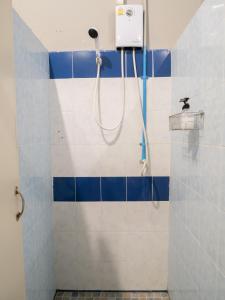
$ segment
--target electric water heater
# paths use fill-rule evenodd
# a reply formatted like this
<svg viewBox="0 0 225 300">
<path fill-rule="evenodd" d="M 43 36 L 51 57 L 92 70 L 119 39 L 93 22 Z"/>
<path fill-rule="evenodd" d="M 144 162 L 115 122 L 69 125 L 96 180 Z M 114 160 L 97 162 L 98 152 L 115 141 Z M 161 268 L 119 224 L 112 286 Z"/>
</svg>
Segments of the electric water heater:
<svg viewBox="0 0 225 300">
<path fill-rule="evenodd" d="M 143 47 L 143 6 L 141 5 L 120 5 L 116 6 L 116 46 L 117 48 L 124 47 Z"/>
</svg>

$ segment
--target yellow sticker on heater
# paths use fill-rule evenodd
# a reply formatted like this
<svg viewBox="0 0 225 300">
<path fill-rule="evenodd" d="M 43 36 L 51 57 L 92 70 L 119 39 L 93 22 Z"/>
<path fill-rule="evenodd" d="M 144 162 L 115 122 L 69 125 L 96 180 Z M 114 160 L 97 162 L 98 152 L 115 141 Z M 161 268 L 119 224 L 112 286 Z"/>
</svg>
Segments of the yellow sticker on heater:
<svg viewBox="0 0 225 300">
<path fill-rule="evenodd" d="M 120 16 L 125 14 L 125 10 L 122 8 L 118 8 L 117 11 L 117 15 Z"/>
</svg>

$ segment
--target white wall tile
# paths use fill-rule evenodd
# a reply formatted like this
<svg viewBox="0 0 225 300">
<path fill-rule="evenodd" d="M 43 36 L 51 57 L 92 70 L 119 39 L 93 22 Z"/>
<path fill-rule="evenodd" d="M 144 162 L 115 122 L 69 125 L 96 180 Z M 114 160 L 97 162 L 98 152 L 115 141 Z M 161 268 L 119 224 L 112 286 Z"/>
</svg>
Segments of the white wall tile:
<svg viewBox="0 0 225 300">
<path fill-rule="evenodd" d="M 75 289 L 82 290 L 100 290 L 101 288 L 101 273 L 99 264 L 89 263 L 81 263 L 83 264 L 77 263 L 75 269 L 76 267 L 77 273 L 79 275 L 77 278 L 76 283 L 73 284 L 74 287 L 75 285 Z"/>
<path fill-rule="evenodd" d="M 151 232 L 152 231 L 168 231 L 169 225 L 169 202 L 156 202 L 158 201 L 154 202 L 146 203 L 146 209 L 149 215 L 150 225 Z"/>
<path fill-rule="evenodd" d="M 127 247 L 127 234 L 123 232 L 102 232 L 101 234 L 101 238 L 99 241 L 99 248 L 101 260 L 103 262 L 109 262 L 113 263 L 114 262 L 117 266 L 120 261 L 125 261 L 127 258 L 126 245 Z"/>
<path fill-rule="evenodd" d="M 148 111 L 156 110 L 163 111 L 167 110 L 166 111 L 170 112 L 171 102 L 171 96 L 172 90 L 171 92 L 172 82 L 172 78 L 152 78 L 148 80 L 148 88 L 149 100 Z"/>
<path fill-rule="evenodd" d="M 116 144 L 108 147 L 106 146 L 102 146 L 101 151 L 101 155 L 100 168 L 102 177 L 107 176 L 126 176 L 126 168 L 125 170 L 126 162 L 126 151 L 127 147 L 124 145 L 118 145 Z"/>
<path fill-rule="evenodd" d="M 74 158 L 72 156 L 73 147 L 68 147 L 68 145 L 52 145 L 52 150 L 51 148 L 52 156 L 52 175 L 56 177 L 71 177 L 75 176 Z"/>
<path fill-rule="evenodd" d="M 140 233 L 132 235 L 133 234 L 129 235 L 128 244 L 128 266 L 127 275 L 129 279 L 127 282 L 129 289 L 135 288 L 144 290 L 149 289 L 158 290 L 162 290 L 166 289 L 167 285 L 167 261 L 168 245 L 167 240 L 168 236 L 167 233 L 159 232 L 151 232 L 149 233 Z"/>
<path fill-rule="evenodd" d="M 118 232 L 122 232 L 127 231 L 127 203 L 123 202 L 115 202 L 109 203 L 111 202 L 106 202 L 101 204 L 101 220 L 102 230 L 107 231 Z"/>
<path fill-rule="evenodd" d="M 76 250 L 76 240 L 77 234 L 73 231 L 65 231 L 67 232 L 62 231 L 59 231 L 55 232 L 55 246 L 56 258 L 56 262 L 63 262 L 65 259 L 65 265 L 67 262 L 72 262 L 73 258 L 74 258 L 74 254 Z M 64 246 L 67 245 L 66 247 Z M 58 274 L 58 269 L 57 272 Z M 57 240 L 57 244 L 56 242 Z"/>
<path fill-rule="evenodd" d="M 150 155 L 151 171 L 151 175 L 156 176 L 169 176 L 170 174 L 170 144 L 150 144 Z"/>
<path fill-rule="evenodd" d="M 129 203 L 127 207 L 127 221 L 128 231 L 134 232 L 145 231 L 150 231 L 150 215 L 147 210 L 146 208 L 147 206 L 146 202 L 131 202 L 133 203 Z"/>
<path fill-rule="evenodd" d="M 76 263 L 93 264 L 100 263 L 101 261 L 101 233 L 97 231 L 78 231 L 74 242 L 76 246 L 75 252 L 72 255 L 72 256 L 76 262 Z M 74 272 L 78 272 L 75 269 Z"/>
<path fill-rule="evenodd" d="M 130 174 L 127 176 L 139 176 L 141 175 L 141 171 L 143 166 L 141 162 L 142 154 L 142 147 L 138 144 L 136 145 L 127 145 L 124 147 L 125 155 L 124 161 L 125 165 L 125 170 L 126 174 Z"/>
<path fill-rule="evenodd" d="M 76 230 L 76 224 L 75 222 L 77 218 L 77 206 L 75 202 L 56 202 L 53 207 L 54 221 L 54 228 L 55 232 L 72 232 Z"/>
<path fill-rule="evenodd" d="M 78 86 L 77 82 L 79 81 L 72 79 L 60 79 L 56 80 L 51 80 L 52 89 L 55 91 L 55 98 L 53 102 L 52 103 L 52 110 L 55 112 L 70 112 L 74 111 L 74 104 L 76 100 L 77 94 L 78 93 L 79 93 L 77 86 Z M 82 90 L 85 91 L 85 90 L 86 89 Z"/>
<path fill-rule="evenodd" d="M 105 146 L 100 145 L 93 145 L 87 146 L 81 145 L 83 146 L 77 146 L 71 147 L 71 153 L 73 161 L 73 169 L 74 175 L 79 177 L 80 176 L 102 176 L 102 169 L 104 165 L 103 161 L 102 163 L 104 151 L 107 149 L 108 150 Z M 110 156 L 108 158 L 110 161 Z"/>
<path fill-rule="evenodd" d="M 76 203 L 76 217 L 75 224 L 76 228 L 80 231 L 86 232 L 93 231 L 100 231 L 102 227 L 101 220 L 101 203 L 99 202 L 92 202 L 94 203 L 89 202 L 85 203 L 86 202 L 79 202 L 81 203 Z M 74 223 L 74 218 L 73 221 Z"/>
<path fill-rule="evenodd" d="M 163 111 L 153 111 L 153 110 L 149 113 L 148 122 L 148 128 L 147 126 L 148 132 L 148 138 L 150 143 L 170 143 L 169 121 L 169 117 L 170 113 L 167 110 Z"/>
<path fill-rule="evenodd" d="M 117 264 L 110 262 L 103 262 L 100 267 L 101 284 L 100 285 L 102 290 L 123 290 L 126 285 L 127 268 L 127 264 L 126 261 L 121 261 Z"/>
</svg>

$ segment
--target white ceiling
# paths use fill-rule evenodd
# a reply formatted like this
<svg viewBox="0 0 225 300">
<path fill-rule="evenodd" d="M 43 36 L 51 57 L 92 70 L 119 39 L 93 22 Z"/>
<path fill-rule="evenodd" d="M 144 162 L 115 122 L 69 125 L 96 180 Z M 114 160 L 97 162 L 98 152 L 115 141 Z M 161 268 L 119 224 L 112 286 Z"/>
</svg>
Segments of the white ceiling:
<svg viewBox="0 0 225 300">
<path fill-rule="evenodd" d="M 36 0 L 13 0 L 14 7 L 18 13 L 49 51 L 75 50 L 80 49 L 91 49 L 94 47 L 93 42 L 88 38 L 87 31 L 91 26 L 98 27 L 100 34 L 100 45 L 101 49 L 114 49 L 114 11 L 116 0 Z M 148 0 L 149 8 L 150 48 L 172 48 L 175 44 L 178 38 L 193 15 L 203 0 Z M 128 0 L 127 3 L 142 3 L 142 0 Z"/>
</svg>

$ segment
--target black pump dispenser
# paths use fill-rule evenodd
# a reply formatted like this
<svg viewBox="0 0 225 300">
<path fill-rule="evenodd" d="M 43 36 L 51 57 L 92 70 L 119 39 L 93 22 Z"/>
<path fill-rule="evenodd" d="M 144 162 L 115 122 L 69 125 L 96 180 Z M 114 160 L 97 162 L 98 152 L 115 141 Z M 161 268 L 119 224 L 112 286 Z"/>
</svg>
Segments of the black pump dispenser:
<svg viewBox="0 0 225 300">
<path fill-rule="evenodd" d="M 184 104 L 182 108 L 182 110 L 188 110 L 190 108 L 190 104 L 188 102 L 190 98 L 188 97 L 187 97 L 180 99 L 179 103 L 180 102 L 183 102 Z"/>
</svg>

